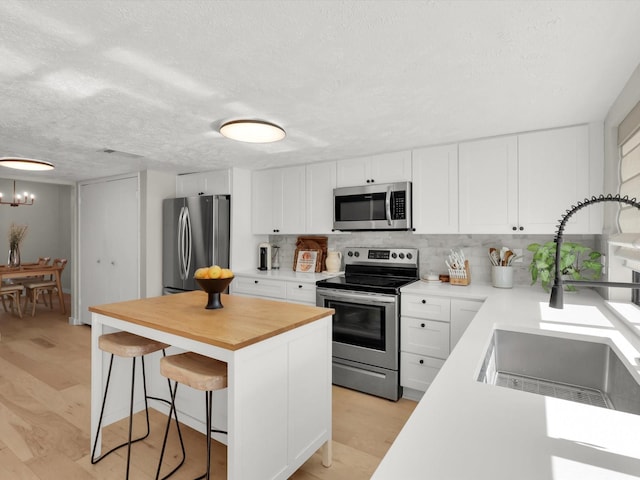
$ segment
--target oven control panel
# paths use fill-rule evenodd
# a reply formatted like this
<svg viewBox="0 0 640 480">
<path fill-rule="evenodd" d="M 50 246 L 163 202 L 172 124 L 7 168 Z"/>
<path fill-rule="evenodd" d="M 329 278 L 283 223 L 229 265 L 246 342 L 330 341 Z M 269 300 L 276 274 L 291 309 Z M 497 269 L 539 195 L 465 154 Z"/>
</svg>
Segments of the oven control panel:
<svg viewBox="0 0 640 480">
<path fill-rule="evenodd" d="M 385 248 L 348 247 L 345 251 L 345 264 L 393 264 L 414 265 L 418 265 L 418 250 L 411 248 L 393 248 L 391 249 Z"/>
</svg>

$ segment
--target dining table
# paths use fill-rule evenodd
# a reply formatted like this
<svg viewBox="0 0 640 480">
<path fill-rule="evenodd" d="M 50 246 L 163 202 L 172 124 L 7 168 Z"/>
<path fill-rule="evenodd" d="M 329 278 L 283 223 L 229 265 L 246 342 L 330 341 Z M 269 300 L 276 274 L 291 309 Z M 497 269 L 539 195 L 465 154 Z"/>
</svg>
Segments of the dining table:
<svg viewBox="0 0 640 480">
<path fill-rule="evenodd" d="M 50 276 L 55 280 L 57 289 L 61 314 L 66 314 L 66 309 L 62 291 L 61 278 L 61 273 L 64 267 L 51 265 L 42 265 L 35 262 L 33 263 L 23 263 L 17 267 L 13 267 L 5 265 L 0 265 L 0 285 L 13 280 L 34 277 Z"/>
</svg>

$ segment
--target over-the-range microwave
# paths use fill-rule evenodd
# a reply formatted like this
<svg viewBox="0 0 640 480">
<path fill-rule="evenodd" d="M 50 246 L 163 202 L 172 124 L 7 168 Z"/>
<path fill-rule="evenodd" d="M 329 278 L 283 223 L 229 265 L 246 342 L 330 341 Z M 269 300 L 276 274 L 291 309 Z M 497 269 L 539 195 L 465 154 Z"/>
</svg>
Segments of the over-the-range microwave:
<svg viewBox="0 0 640 480">
<path fill-rule="evenodd" d="M 334 189 L 334 230 L 348 231 L 369 230 L 412 230 L 412 189 L 411 182 L 400 182 L 398 183 L 374 184 L 352 187 L 343 187 Z"/>
</svg>

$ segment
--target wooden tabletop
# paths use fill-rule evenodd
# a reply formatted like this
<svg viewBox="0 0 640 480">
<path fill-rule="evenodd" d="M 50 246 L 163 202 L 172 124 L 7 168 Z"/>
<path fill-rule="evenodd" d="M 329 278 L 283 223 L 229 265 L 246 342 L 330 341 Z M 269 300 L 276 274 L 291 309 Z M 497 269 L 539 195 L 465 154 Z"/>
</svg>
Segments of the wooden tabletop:
<svg viewBox="0 0 640 480">
<path fill-rule="evenodd" d="M 184 337 L 230 350 L 237 350 L 242 348 L 333 314 L 335 310 L 325 308 L 231 295 L 221 295 L 222 309 L 206 310 L 207 294 L 202 291 L 190 292 L 88 307 L 90 311 Z"/>
</svg>

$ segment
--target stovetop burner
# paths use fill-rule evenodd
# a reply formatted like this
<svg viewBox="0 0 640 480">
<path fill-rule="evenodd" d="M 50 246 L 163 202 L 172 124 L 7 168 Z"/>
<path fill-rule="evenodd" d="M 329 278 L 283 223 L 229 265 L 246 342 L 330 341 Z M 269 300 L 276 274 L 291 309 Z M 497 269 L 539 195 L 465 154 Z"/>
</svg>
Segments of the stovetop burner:
<svg viewBox="0 0 640 480">
<path fill-rule="evenodd" d="M 400 288 L 419 279 L 418 274 L 418 250 L 406 248 L 399 249 L 361 248 L 347 248 L 345 256 L 345 275 L 318 281 L 316 285 L 321 288 L 329 288 L 387 294 L 398 294 Z"/>
</svg>

